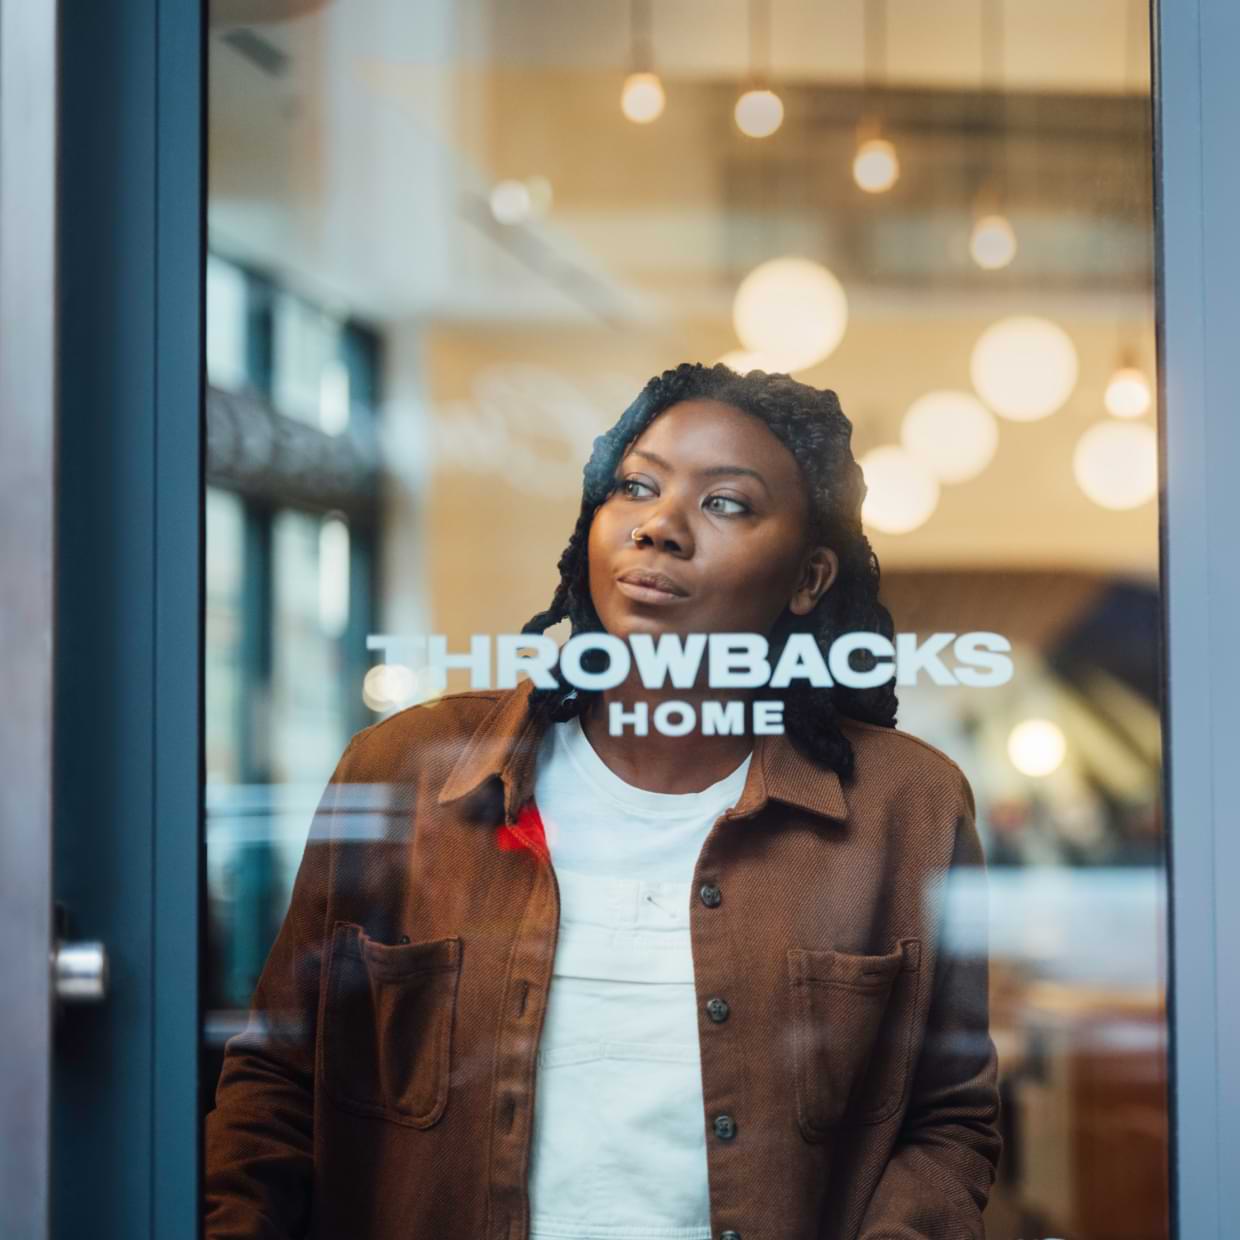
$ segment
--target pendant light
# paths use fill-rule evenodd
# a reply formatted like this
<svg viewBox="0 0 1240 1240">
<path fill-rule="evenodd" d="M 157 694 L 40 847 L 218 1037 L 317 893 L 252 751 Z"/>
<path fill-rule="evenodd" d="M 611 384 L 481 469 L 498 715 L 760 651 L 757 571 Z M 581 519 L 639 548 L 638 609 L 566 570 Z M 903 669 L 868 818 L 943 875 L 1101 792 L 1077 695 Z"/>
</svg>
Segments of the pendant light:
<svg viewBox="0 0 1240 1240">
<path fill-rule="evenodd" d="M 1152 407 L 1152 396 L 1149 384 L 1135 348 L 1130 345 L 1119 349 L 1115 368 L 1105 389 L 1104 404 L 1108 413 L 1117 418 L 1138 418 L 1144 416 Z"/>
<path fill-rule="evenodd" d="M 926 523 L 937 508 L 940 496 L 940 486 L 937 478 L 917 456 L 901 445 L 886 444 L 865 452 L 858 461 L 867 487 L 861 513 L 863 524 L 883 533 L 896 535 L 911 533 Z"/>
<path fill-rule="evenodd" d="M 1007 115 L 1006 94 L 1003 79 L 1003 0 L 982 0 L 981 14 L 983 91 L 993 91 L 996 99 L 995 111 L 1000 115 L 1001 134 L 994 170 L 975 195 L 969 249 L 974 262 L 984 270 L 996 270 L 1008 266 L 1014 259 L 1017 247 L 1015 232 L 1003 209 L 1007 189 Z"/>
<path fill-rule="evenodd" d="M 1153 402 L 1150 383 L 1142 366 L 1135 331 L 1121 321 L 1118 326 L 1118 342 L 1114 368 L 1105 390 L 1104 403 L 1107 412 L 1116 418 L 1140 418 L 1151 409 Z M 1126 11 L 1126 56 L 1125 63 L 1126 93 L 1131 94 L 1138 93 L 1134 63 L 1138 52 L 1136 36 L 1138 18 L 1134 11 L 1138 0 L 1128 0 Z"/>
<path fill-rule="evenodd" d="M 621 93 L 621 110 L 627 119 L 638 124 L 647 124 L 657 120 L 664 110 L 665 96 L 661 81 L 653 66 L 653 47 L 650 0 L 630 0 L 630 71 L 624 82 Z"/>
<path fill-rule="evenodd" d="M 1155 498 L 1158 492 L 1158 449 L 1156 433 L 1151 425 L 1105 418 L 1087 429 L 1079 438 L 1073 457 L 1073 475 L 1082 492 L 1098 506 L 1112 510 L 1137 508 Z"/>
<path fill-rule="evenodd" d="M 886 77 L 886 53 L 887 15 L 886 0 L 864 0 L 863 14 L 864 20 L 863 92 L 864 110 L 856 130 L 856 148 L 852 165 L 853 178 L 858 187 L 869 193 L 882 193 L 890 189 L 899 177 L 899 162 L 894 144 L 883 135 L 882 124 L 874 100 L 879 92 L 874 80 L 880 75 Z"/>
<path fill-rule="evenodd" d="M 910 405 L 901 422 L 900 437 L 903 446 L 921 460 L 942 483 L 960 483 L 976 477 L 989 465 L 998 448 L 999 430 L 994 414 L 975 396 L 967 392 L 948 389 L 926 392 Z"/>
<path fill-rule="evenodd" d="M 742 133 L 754 138 L 764 138 L 774 133 L 782 123 L 784 112 L 782 101 L 769 85 L 770 33 L 771 21 L 770 0 L 750 0 L 749 7 L 750 30 L 749 34 L 750 67 L 747 87 L 737 100 L 734 111 L 735 123 Z"/>
<path fill-rule="evenodd" d="M 1054 321 L 1036 315 L 1014 315 L 997 320 L 985 329 L 974 344 L 970 358 L 970 374 L 975 392 L 995 413 L 1011 421 L 1024 422 L 1037 421 L 1054 413 L 1066 403 L 1075 388 L 1079 372 L 1079 361 L 1075 345 L 1068 333 Z"/>
</svg>

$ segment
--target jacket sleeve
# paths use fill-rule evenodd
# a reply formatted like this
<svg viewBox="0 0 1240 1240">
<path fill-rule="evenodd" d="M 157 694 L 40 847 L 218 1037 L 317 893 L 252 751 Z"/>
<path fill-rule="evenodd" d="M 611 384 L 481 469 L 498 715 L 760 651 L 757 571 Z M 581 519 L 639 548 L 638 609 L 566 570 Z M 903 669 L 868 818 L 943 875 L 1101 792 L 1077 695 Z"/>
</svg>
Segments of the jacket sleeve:
<svg viewBox="0 0 1240 1240">
<path fill-rule="evenodd" d="M 986 1240 L 982 1217 L 1003 1146 L 998 1127 L 997 1055 L 988 1024 L 987 908 L 984 859 L 976 827 L 974 796 L 963 774 L 952 861 L 942 889 L 944 914 L 934 985 L 922 1053 L 915 1070 L 910 1104 L 896 1143 L 863 1218 L 858 1240 Z"/>
<path fill-rule="evenodd" d="M 354 738 L 343 754 L 319 802 L 296 878 L 289 908 L 256 984 L 246 1028 L 227 1042 L 213 1110 L 206 1117 L 204 1186 L 205 1240 L 287 1240 L 307 1234 L 313 1170 L 313 1087 L 321 955 L 326 944 L 328 904 L 339 815 L 346 810 Z"/>
</svg>

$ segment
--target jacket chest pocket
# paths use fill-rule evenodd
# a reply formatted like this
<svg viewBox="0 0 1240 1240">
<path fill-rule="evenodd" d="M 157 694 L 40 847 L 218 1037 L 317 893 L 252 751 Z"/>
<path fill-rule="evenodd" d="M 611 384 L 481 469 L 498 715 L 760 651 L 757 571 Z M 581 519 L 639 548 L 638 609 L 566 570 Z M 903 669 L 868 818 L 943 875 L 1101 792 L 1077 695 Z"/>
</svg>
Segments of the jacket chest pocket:
<svg viewBox="0 0 1240 1240">
<path fill-rule="evenodd" d="M 892 1116 L 903 1103 L 909 1079 L 911 1049 L 919 988 L 920 940 L 905 939 L 889 954 L 870 956 L 837 951 L 790 948 L 788 954 L 791 994 L 792 1038 L 799 1126 L 806 1141 L 820 1141 L 844 1123 L 875 1124 Z"/>
<path fill-rule="evenodd" d="M 345 1109 L 417 1128 L 431 1127 L 441 1116 L 447 1101 L 453 1028 L 460 963 L 460 940 L 454 937 L 424 942 L 390 945 L 368 938 L 361 926 L 337 921 L 333 930 L 321 1011 L 318 1068 L 327 1095 Z"/>
</svg>

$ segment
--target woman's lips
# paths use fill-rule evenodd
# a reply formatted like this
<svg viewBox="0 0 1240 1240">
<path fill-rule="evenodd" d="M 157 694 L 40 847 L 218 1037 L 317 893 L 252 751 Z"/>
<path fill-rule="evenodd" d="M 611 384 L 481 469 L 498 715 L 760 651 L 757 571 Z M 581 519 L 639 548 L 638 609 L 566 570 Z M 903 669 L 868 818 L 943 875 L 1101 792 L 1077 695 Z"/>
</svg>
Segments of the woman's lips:
<svg viewBox="0 0 1240 1240">
<path fill-rule="evenodd" d="M 617 586 L 627 596 L 636 601 L 650 604 L 665 605 L 681 601 L 687 597 L 687 592 L 670 578 L 662 574 L 645 571 L 630 570 L 617 578 Z"/>
</svg>

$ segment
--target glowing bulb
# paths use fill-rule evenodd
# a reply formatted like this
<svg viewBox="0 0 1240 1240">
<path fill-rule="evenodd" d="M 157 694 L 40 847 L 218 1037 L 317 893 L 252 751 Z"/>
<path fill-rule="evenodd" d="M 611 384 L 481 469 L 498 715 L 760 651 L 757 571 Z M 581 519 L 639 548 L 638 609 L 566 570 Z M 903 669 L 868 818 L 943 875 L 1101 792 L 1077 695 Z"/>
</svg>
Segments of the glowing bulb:
<svg viewBox="0 0 1240 1240">
<path fill-rule="evenodd" d="M 858 147 L 852 166 L 855 182 L 861 189 L 871 193 L 885 192 L 893 186 L 899 175 L 899 165 L 895 147 L 888 141 L 878 137 L 864 142 Z"/>
<path fill-rule="evenodd" d="M 1135 508 L 1153 498 L 1157 494 L 1158 480 L 1157 438 L 1152 426 L 1107 420 L 1095 424 L 1081 436 L 1074 453 L 1073 468 L 1076 481 L 1088 498 L 1102 507 L 1114 510 Z"/>
<path fill-rule="evenodd" d="M 862 508 L 863 522 L 884 533 L 901 534 L 910 532 L 925 523 L 938 505 L 939 485 L 932 473 L 914 456 L 903 447 L 889 445 L 870 450 L 860 461 L 867 489 Z"/>
<path fill-rule="evenodd" d="M 945 390 L 927 393 L 912 403 L 902 420 L 901 437 L 902 444 L 942 482 L 957 483 L 976 476 L 991 462 L 997 448 L 999 433 L 994 416 L 977 398 L 966 392 Z"/>
<path fill-rule="evenodd" d="M 1142 371 L 1133 367 L 1123 367 L 1115 371 L 1109 381 L 1104 398 L 1105 407 L 1111 415 L 1122 418 L 1135 418 L 1144 415 L 1151 406 L 1150 388 Z"/>
<path fill-rule="evenodd" d="M 974 346 L 970 364 L 973 386 L 982 399 L 999 415 L 1015 421 L 1033 421 L 1048 416 L 1062 406 L 1074 389 L 1078 373 L 1077 354 L 1071 339 L 1063 329 L 1048 320 L 1032 316 L 1014 316 L 997 321 L 984 331 Z"/>
<path fill-rule="evenodd" d="M 376 712 L 387 711 L 409 700 L 415 694 L 417 679 L 412 669 L 402 664 L 379 664 L 367 670 L 363 682 L 363 700 L 369 709 Z"/>
<path fill-rule="evenodd" d="M 848 317 L 846 293 L 834 275 L 820 264 L 804 258 L 784 257 L 766 261 L 752 270 L 739 285 L 733 301 L 734 329 L 744 349 L 765 355 L 776 372 L 791 372 L 808 368 L 830 356 L 843 337 Z"/>
<path fill-rule="evenodd" d="M 639 72 L 628 75 L 623 85 L 621 95 L 621 109 L 626 118 L 633 122 L 642 124 L 652 122 L 660 116 L 664 108 L 665 96 L 659 76 L 651 72 Z"/>
<path fill-rule="evenodd" d="M 1014 232 L 1008 220 L 1000 215 L 988 215 L 980 218 L 975 222 L 970 241 L 970 251 L 976 264 L 985 269 L 998 269 L 1010 264 L 1016 254 L 1016 240 Z"/>
<path fill-rule="evenodd" d="M 519 224 L 529 216 L 531 209 L 531 200 L 528 187 L 519 180 L 508 179 L 498 182 L 491 191 L 490 206 L 493 216 L 498 222 L 509 225 Z"/>
<path fill-rule="evenodd" d="M 776 131 L 782 122 L 784 109 L 780 97 L 766 88 L 745 91 L 737 101 L 734 112 L 736 124 L 741 131 L 750 137 L 759 138 L 768 136 Z"/>
<path fill-rule="evenodd" d="M 1051 774 L 1060 766 L 1065 756 L 1067 747 L 1063 732 L 1054 722 L 1043 719 L 1029 719 L 1017 724 L 1010 733 L 1007 744 L 1008 755 L 1014 766 L 1023 774 L 1034 777 L 1041 777 Z"/>
</svg>

